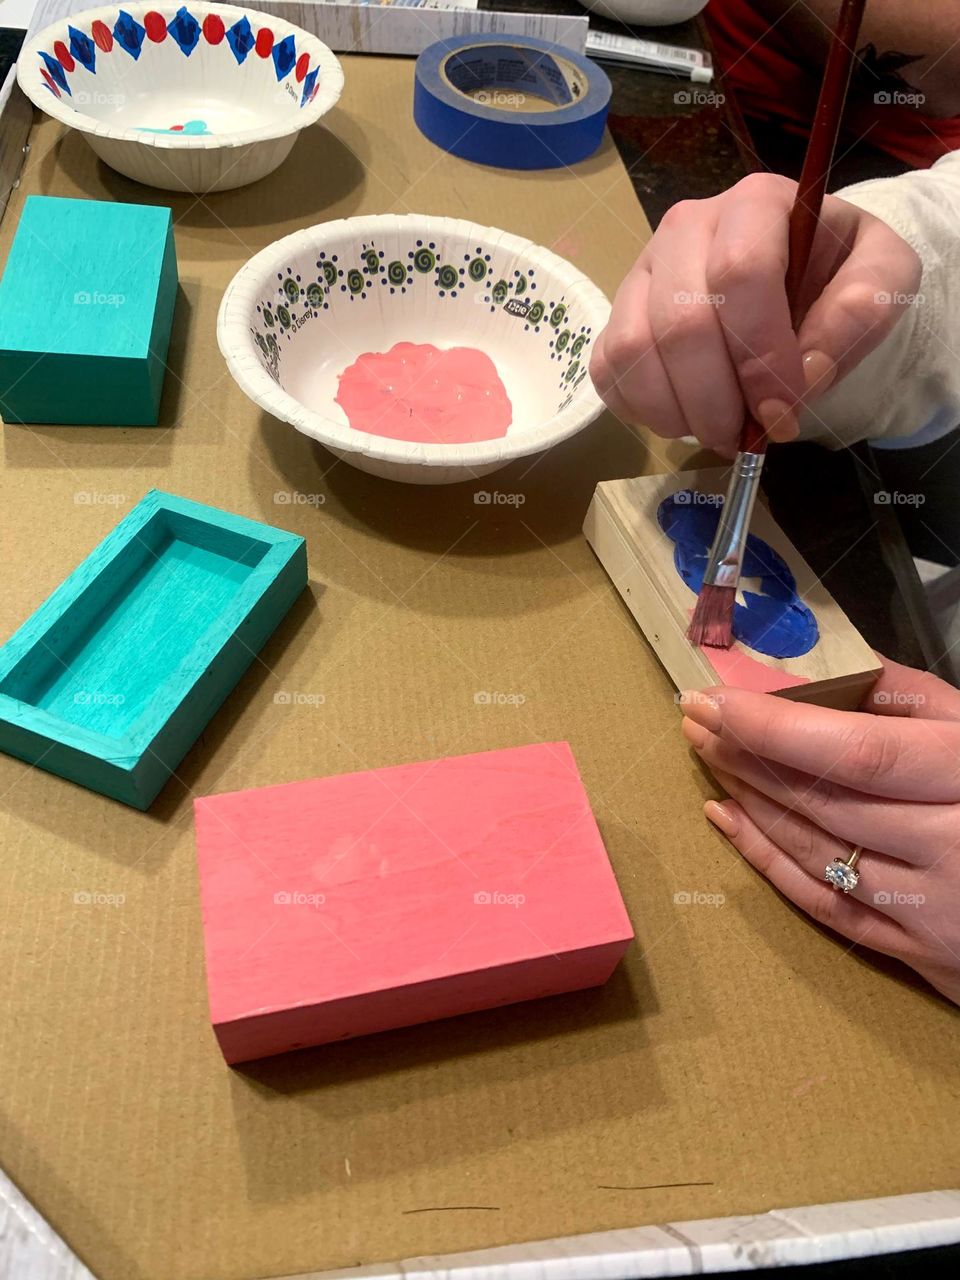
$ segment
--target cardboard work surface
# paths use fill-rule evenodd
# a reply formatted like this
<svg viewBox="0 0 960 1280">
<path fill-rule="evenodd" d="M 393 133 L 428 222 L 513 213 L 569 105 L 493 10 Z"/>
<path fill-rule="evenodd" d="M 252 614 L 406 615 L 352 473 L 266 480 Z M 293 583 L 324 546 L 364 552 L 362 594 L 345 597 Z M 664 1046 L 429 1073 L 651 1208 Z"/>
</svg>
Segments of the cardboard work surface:
<svg viewBox="0 0 960 1280">
<path fill-rule="evenodd" d="M 596 481 L 691 464 L 681 449 L 643 444 L 608 416 L 570 443 L 476 483 L 437 489 L 405 487 L 359 473 L 250 404 L 228 377 L 213 336 L 221 291 L 248 255 L 299 226 L 360 212 L 415 211 L 474 218 L 531 237 L 570 257 L 611 296 L 648 232 L 613 144 L 572 172 L 500 173 L 444 156 L 417 134 L 410 115 L 413 62 L 345 58 L 346 92 L 327 129 L 311 128 L 276 175 L 249 189 L 200 200 L 140 188 L 101 166 L 81 139 L 46 121 L 34 130 L 26 171 L 1 227 L 3 257 L 28 192 L 171 204 L 181 279 L 159 430 L 4 427 L 0 507 L 0 628 L 6 638 L 151 486 L 284 527 L 307 537 L 311 584 L 146 815 L 0 756 L 0 1164 L 102 1280 L 213 1280 L 286 1274 L 589 1231 L 947 1187 L 958 1170 L 956 1012 L 896 967 L 850 951 L 780 900 L 701 818 L 701 801 L 715 790 L 683 744 L 671 686 L 579 531 Z M 607 987 L 227 1069 L 208 1022 L 192 818 L 193 796 L 557 738 L 570 741 L 638 937 Z M 478 489 L 512 498 L 476 504 Z"/>
</svg>

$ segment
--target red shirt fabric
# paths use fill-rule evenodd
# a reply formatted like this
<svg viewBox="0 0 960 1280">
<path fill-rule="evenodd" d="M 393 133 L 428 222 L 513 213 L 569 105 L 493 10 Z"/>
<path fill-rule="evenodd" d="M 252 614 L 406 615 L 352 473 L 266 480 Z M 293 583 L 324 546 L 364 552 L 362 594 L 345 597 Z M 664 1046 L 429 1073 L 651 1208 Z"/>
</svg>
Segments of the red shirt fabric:
<svg viewBox="0 0 960 1280">
<path fill-rule="evenodd" d="M 763 120 L 780 121 L 787 130 L 806 136 L 820 86 L 819 77 L 798 60 L 795 49 L 783 31 L 784 21 L 771 27 L 749 0 L 710 0 L 704 15 L 726 83 L 735 94 L 744 114 Z M 928 167 L 943 155 L 960 147 L 960 117 L 936 118 L 923 115 L 914 107 L 893 102 L 875 102 L 873 92 L 852 92 L 844 114 L 844 135 L 848 141 L 862 140 L 916 168 Z"/>
</svg>

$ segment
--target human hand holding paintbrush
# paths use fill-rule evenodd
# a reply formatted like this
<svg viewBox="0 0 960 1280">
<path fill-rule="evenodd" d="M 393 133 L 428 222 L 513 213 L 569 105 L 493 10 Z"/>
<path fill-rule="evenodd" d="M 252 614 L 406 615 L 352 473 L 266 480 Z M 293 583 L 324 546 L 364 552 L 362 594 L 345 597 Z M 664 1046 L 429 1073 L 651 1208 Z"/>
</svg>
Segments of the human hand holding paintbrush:
<svg viewBox="0 0 960 1280">
<path fill-rule="evenodd" d="M 805 276 L 793 313 L 787 297 L 788 220 L 797 185 L 773 175 L 755 175 L 713 200 L 682 203 L 665 219 L 618 293 L 608 327 L 596 344 L 590 372 L 602 397 L 623 422 L 645 425 L 664 438 L 693 435 L 722 456 L 734 457 L 745 413 L 753 413 L 775 440 L 792 440 L 801 421 L 805 434 L 835 445 L 888 435 L 909 436 L 928 423 L 960 415 L 960 304 L 955 210 L 960 193 L 959 152 L 940 161 L 932 170 L 869 183 L 824 201 Z M 960 695 L 932 677 L 885 661 L 883 675 L 859 712 L 840 712 L 727 688 L 683 695 L 683 732 L 731 799 L 706 803 L 706 815 L 752 865 L 800 908 L 848 938 L 904 960 L 953 1000 L 960 1001 L 960 862 L 955 855 L 960 821 L 960 793 L 948 753 L 957 754 Z M 842 893 L 833 874 L 838 860 L 848 867 L 856 855 L 860 875 L 851 891 Z"/>
<path fill-rule="evenodd" d="M 798 184 L 777 175 L 757 173 L 720 195 L 706 200 L 681 202 L 668 212 L 617 293 L 608 325 L 595 344 L 590 372 L 601 396 L 624 423 L 645 426 L 664 439 L 694 436 L 704 447 L 732 460 L 746 413 L 764 423 L 771 440 L 789 441 L 798 435 L 798 411 L 848 375 L 889 336 L 916 293 L 922 270 L 917 252 L 884 221 L 839 197 L 826 196 L 801 295 L 801 319 L 795 333 L 785 292 L 788 220 Z"/>
<path fill-rule="evenodd" d="M 688 633 L 692 643 L 728 648 L 732 642 L 733 609 L 769 431 L 782 440 L 797 432 L 792 403 L 774 396 L 758 399 L 755 412 L 749 403 L 741 430 L 731 478 L 714 541 L 708 557 L 702 585 Z M 865 0 L 843 0 L 830 50 L 806 157 L 786 226 L 787 255 L 783 281 L 783 303 L 779 316 L 781 332 L 795 333 L 802 317 L 806 277 L 818 226 Z M 600 344 L 591 369 L 602 394 L 608 389 L 604 361 L 615 347 L 608 329 Z M 816 382 L 824 383 L 832 368 L 826 352 L 810 352 L 806 368 Z M 735 331 L 732 346 L 741 346 L 741 361 L 749 369 L 754 363 L 764 367 L 762 336 L 757 350 L 748 346 Z M 703 293 L 702 302 L 710 307 L 719 299 Z M 768 283 L 779 283 L 777 269 Z M 794 386 L 794 404 L 799 400 Z"/>
<path fill-rule="evenodd" d="M 787 226 L 788 254 L 785 276 L 785 294 L 792 327 L 795 331 L 799 318 L 802 289 L 817 228 L 851 72 L 865 0 L 843 0 L 830 48 L 807 151 Z M 687 633 L 692 644 L 729 648 L 733 641 L 733 611 L 767 444 L 767 425 L 748 412 L 741 431 L 737 453 L 714 541 L 709 552 L 698 599 Z"/>
</svg>

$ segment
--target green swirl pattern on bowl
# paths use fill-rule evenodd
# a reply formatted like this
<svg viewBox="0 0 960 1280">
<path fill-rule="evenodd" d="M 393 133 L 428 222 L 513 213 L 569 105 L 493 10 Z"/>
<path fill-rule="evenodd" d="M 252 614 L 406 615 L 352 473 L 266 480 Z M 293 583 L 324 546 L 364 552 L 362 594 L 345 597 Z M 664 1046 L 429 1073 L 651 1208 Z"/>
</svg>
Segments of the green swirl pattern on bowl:
<svg viewBox="0 0 960 1280">
<path fill-rule="evenodd" d="M 589 324 L 578 324 L 574 306 L 564 297 L 541 292 L 537 266 L 517 261 L 515 252 L 469 243 L 451 248 L 432 240 L 414 239 L 390 256 L 372 239 L 359 243 L 348 259 L 341 253 L 318 253 L 308 275 L 291 265 L 278 273 L 272 296 L 262 297 L 257 305 L 257 322 L 250 327 L 265 369 L 278 384 L 284 347 L 299 330 L 326 311 L 372 298 L 376 290 L 386 290 L 390 296 L 430 290 L 447 304 L 459 306 L 483 305 L 491 312 L 501 311 L 504 323 L 516 323 L 521 332 L 537 334 L 558 371 L 556 413 L 567 406 L 586 375 L 593 330 Z"/>
</svg>

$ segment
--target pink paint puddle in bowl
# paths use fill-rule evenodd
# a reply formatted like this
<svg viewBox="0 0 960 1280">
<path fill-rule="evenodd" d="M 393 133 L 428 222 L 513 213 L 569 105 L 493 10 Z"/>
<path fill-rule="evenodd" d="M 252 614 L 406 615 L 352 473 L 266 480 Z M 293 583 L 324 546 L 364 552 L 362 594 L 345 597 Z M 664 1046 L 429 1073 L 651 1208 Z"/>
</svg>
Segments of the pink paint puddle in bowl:
<svg viewBox="0 0 960 1280">
<path fill-rule="evenodd" d="M 442 350 L 430 344 L 399 342 L 386 353 L 364 353 L 340 375 L 336 400 L 347 416 L 351 428 L 374 435 L 413 442 L 444 444 L 472 443 L 504 436 L 512 420 L 512 406 L 491 357 L 476 349 L 461 346 Z"/>
</svg>

